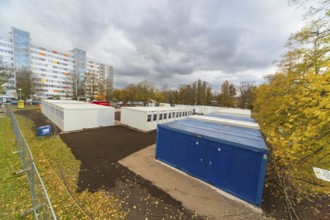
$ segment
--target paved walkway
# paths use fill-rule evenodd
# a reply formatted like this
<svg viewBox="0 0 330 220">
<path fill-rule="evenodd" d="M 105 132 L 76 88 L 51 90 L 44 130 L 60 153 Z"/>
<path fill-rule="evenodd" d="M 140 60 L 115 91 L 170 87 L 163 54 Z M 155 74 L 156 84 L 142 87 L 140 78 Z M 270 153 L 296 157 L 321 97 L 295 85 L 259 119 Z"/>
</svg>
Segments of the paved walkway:
<svg viewBox="0 0 330 220">
<path fill-rule="evenodd" d="M 155 160 L 155 145 L 152 145 L 133 154 L 118 162 L 144 178 L 153 182 L 154 184 L 168 193 L 174 198 L 182 202 L 184 207 L 197 212 L 200 215 L 204 216 L 208 219 L 265 219 L 265 217 L 262 213 L 261 209 L 255 207 L 239 199 L 200 181 L 194 178 Z"/>
</svg>

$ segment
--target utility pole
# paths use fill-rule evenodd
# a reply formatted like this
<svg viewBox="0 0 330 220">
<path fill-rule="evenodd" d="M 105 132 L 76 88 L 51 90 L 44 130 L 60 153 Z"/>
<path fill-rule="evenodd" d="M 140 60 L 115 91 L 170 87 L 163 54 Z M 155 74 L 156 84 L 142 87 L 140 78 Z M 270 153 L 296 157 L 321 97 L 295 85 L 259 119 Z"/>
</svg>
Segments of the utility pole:
<svg viewBox="0 0 330 220">
<path fill-rule="evenodd" d="M 22 89 L 20 87 L 18 90 L 20 93 L 20 101 L 21 99 L 21 93 Z"/>
</svg>

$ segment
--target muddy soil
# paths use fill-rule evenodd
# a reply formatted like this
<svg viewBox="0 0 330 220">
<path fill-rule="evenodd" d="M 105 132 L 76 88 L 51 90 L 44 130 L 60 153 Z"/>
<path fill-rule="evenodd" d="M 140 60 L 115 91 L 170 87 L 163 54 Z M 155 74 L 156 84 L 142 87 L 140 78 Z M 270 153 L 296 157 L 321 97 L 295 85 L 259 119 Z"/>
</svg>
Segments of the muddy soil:
<svg viewBox="0 0 330 220">
<path fill-rule="evenodd" d="M 183 219 L 202 218 L 204 217 L 194 215 L 193 211 L 185 209 L 180 202 L 174 199 L 164 191 L 155 186 L 149 181 L 134 173 L 118 163 L 118 161 L 156 142 L 156 132 L 143 133 L 121 126 L 113 126 L 103 128 L 91 129 L 59 135 L 63 140 L 71 149 L 76 158 L 82 162 L 80 170 L 78 186 L 80 191 L 87 190 L 95 192 L 101 189 L 105 189 L 111 194 L 117 197 L 122 204 L 123 209 L 128 212 L 127 219 Z M 285 219 L 296 218 L 288 209 L 283 192 L 273 170 L 273 161 L 269 160 L 267 176 L 263 196 L 262 209 L 267 216 L 276 219 Z M 312 203 L 307 201 L 295 205 L 294 207 L 299 219 L 330 219 L 330 200 L 328 196 L 323 196 Z M 44 125 L 51 124 L 55 135 L 61 131 L 37 110 L 24 110 L 14 112 L 23 115 L 31 119 L 35 122 L 35 128 Z M 120 120 L 120 112 L 116 112 L 115 116 L 116 120 Z"/>
<path fill-rule="evenodd" d="M 95 192 L 102 189 L 108 192 L 119 200 L 124 211 L 128 213 L 125 219 L 202 219 L 202 217 L 196 215 L 193 211 L 185 209 L 180 202 L 174 199 L 164 191 L 154 185 L 149 181 L 134 173 L 125 167 L 119 164 L 118 161 L 135 152 L 155 143 L 156 139 L 156 132 L 143 133 L 121 126 L 106 127 L 93 129 L 88 129 L 76 132 L 60 134 L 61 139 L 69 146 L 76 159 L 81 161 L 78 183 L 79 191 L 87 190 L 91 192 Z M 36 123 L 34 128 L 52 123 L 38 111 L 25 111 L 16 111 L 17 114 L 23 115 L 33 120 Z M 56 135 L 60 130 L 54 125 L 52 125 Z"/>
<path fill-rule="evenodd" d="M 121 113 L 122 112 L 118 111 L 116 112 L 115 113 L 115 120 L 120 121 L 121 117 L 120 119 Z"/>
</svg>

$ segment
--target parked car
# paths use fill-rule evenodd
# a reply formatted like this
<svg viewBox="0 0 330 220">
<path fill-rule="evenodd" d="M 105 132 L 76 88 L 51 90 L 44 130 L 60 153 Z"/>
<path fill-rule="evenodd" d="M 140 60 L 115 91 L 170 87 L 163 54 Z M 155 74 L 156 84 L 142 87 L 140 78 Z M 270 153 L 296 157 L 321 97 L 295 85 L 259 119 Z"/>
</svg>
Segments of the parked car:
<svg viewBox="0 0 330 220">
<path fill-rule="evenodd" d="M 14 99 L 12 99 L 10 103 L 13 105 L 17 105 L 18 103 L 18 101 Z"/>
<path fill-rule="evenodd" d="M 116 103 L 115 108 L 120 108 L 126 105 L 126 103 L 122 101 L 120 101 Z"/>
<path fill-rule="evenodd" d="M 26 105 L 31 105 L 33 101 L 32 99 L 29 99 L 25 101 Z"/>
<path fill-rule="evenodd" d="M 32 103 L 34 105 L 38 105 L 39 104 L 39 100 L 33 100 Z"/>
</svg>

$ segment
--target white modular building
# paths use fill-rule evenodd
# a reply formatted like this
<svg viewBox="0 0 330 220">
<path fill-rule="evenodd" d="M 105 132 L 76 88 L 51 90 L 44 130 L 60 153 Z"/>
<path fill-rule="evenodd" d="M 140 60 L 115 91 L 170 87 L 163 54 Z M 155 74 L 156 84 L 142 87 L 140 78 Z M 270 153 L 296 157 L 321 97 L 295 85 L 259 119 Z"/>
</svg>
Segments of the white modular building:
<svg viewBox="0 0 330 220">
<path fill-rule="evenodd" d="M 212 115 L 202 116 L 198 115 L 194 115 L 188 118 L 190 118 L 190 119 L 202 121 L 206 122 L 217 123 L 226 125 L 235 126 L 252 129 L 260 130 L 258 123 L 252 121 L 248 121 L 237 118 L 235 119 L 229 118 L 225 118 L 213 117 Z"/>
<path fill-rule="evenodd" d="M 114 108 L 82 102 L 69 100 L 42 100 L 41 105 L 41 109 L 42 113 L 58 126 L 61 130 L 66 131 L 72 131 L 79 130 L 87 128 L 95 128 L 103 126 L 110 126 L 114 125 L 114 115 L 115 111 Z"/>
<path fill-rule="evenodd" d="M 251 117 L 251 110 L 247 109 L 230 108 L 220 108 L 222 109 L 218 109 L 213 113 L 220 114 L 226 114 L 239 116 L 246 117 Z"/>
<path fill-rule="evenodd" d="M 194 113 L 198 114 L 202 114 L 205 115 L 214 113 L 221 114 L 227 114 L 240 116 L 244 116 L 251 117 L 251 110 L 247 109 L 234 108 L 222 107 L 213 106 L 195 105 L 175 105 L 175 107 L 177 107 L 188 108 L 193 109 Z M 161 103 L 165 106 L 167 106 L 169 104 L 163 103 Z"/>
<path fill-rule="evenodd" d="M 177 120 L 184 119 L 193 114 L 193 110 L 191 108 L 175 107 L 123 107 L 121 110 L 121 124 L 146 132 L 151 131 L 157 129 L 157 124 L 161 124 Z"/>
</svg>

